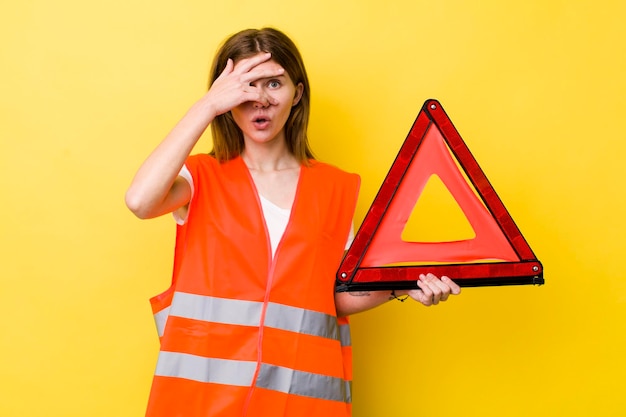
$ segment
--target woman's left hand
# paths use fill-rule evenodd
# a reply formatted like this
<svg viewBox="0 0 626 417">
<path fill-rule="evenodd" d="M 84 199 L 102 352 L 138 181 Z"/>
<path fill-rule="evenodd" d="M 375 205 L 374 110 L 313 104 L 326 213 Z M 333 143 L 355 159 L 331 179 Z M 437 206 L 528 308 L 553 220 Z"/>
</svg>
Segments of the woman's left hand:
<svg viewBox="0 0 626 417">
<path fill-rule="evenodd" d="M 431 273 L 420 275 L 420 278 L 417 282 L 419 289 L 408 290 L 407 294 L 412 298 L 426 306 L 437 305 L 439 302 L 446 301 L 450 295 L 459 295 L 462 289 L 447 276 L 442 276 L 441 279 Z"/>
</svg>

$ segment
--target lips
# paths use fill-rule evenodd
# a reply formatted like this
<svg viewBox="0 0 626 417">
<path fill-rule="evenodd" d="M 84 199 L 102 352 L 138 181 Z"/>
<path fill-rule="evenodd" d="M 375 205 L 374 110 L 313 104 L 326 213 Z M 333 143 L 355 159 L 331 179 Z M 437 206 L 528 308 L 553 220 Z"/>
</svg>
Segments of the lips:
<svg viewBox="0 0 626 417">
<path fill-rule="evenodd" d="M 256 116 L 252 121 L 253 126 L 257 129 L 264 129 L 268 127 L 270 123 L 270 121 L 269 117 L 265 116 Z"/>
</svg>

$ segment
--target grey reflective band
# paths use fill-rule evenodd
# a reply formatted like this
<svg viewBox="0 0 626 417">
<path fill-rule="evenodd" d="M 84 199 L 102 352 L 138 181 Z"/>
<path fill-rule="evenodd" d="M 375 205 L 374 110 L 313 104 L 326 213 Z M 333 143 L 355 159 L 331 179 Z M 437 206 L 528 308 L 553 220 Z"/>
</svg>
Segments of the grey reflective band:
<svg viewBox="0 0 626 417">
<path fill-rule="evenodd" d="M 338 340 L 338 336 L 337 321 L 336 317 L 323 313 L 275 303 L 269 303 L 267 309 L 265 326 L 306 334 Z"/>
<path fill-rule="evenodd" d="M 333 401 L 350 402 L 351 398 L 349 381 L 339 378 L 295 370 L 277 366 L 262 364 L 255 386 L 285 393 Z"/>
<path fill-rule="evenodd" d="M 167 317 L 169 316 L 170 307 L 167 307 L 162 310 L 154 314 L 154 317 L 159 337 L 162 337 L 164 333 L 165 325 L 167 321 Z"/>
<path fill-rule="evenodd" d="M 174 377 L 206 383 L 211 383 L 245 387 L 251 387 L 257 363 L 253 361 L 243 361 L 209 358 L 183 353 L 162 351 L 159 355 L 155 375 L 163 377 Z M 262 364 L 255 386 L 284 393 L 327 400 L 351 403 L 351 382 L 340 378 L 305 372 L 267 364 Z"/>
<path fill-rule="evenodd" d="M 341 344 L 341 346 L 351 346 L 351 337 L 349 324 L 343 324 L 339 326 L 339 336 Z"/>
<path fill-rule="evenodd" d="M 179 292 L 175 292 L 172 303 L 170 315 L 184 318 L 228 324 L 259 327 L 263 303 L 258 302 L 221 298 Z"/>
<path fill-rule="evenodd" d="M 346 380 L 344 380 L 344 384 L 346 392 L 346 397 L 345 402 L 347 403 L 351 403 L 352 397 L 351 398 L 352 381 Z"/>
<path fill-rule="evenodd" d="M 216 323 L 259 327 L 261 323 L 261 317 L 264 303 L 256 301 L 247 301 L 198 295 L 180 292 L 175 292 L 169 314 L 169 315 L 179 317 Z M 264 325 L 268 327 L 327 338 L 334 340 L 341 340 L 344 347 L 344 329 L 340 329 L 334 316 L 319 312 L 281 304 L 269 302 L 267 306 Z M 349 346 L 349 330 L 346 338 Z"/>
<path fill-rule="evenodd" d="M 243 361 L 204 357 L 185 353 L 160 351 L 155 376 L 181 378 L 206 383 L 212 383 L 246 387 L 252 387 L 257 366 L 260 366 L 255 386 L 283 393 L 341 402 L 351 403 L 351 382 L 340 378 L 250 361 Z M 266 305 L 265 322 L 261 323 L 264 306 L 262 302 L 230 299 L 175 292 L 171 306 L 155 314 L 159 336 L 163 335 L 168 317 L 170 316 L 215 323 L 256 327 L 264 326 L 297 333 L 316 336 L 338 341 L 342 347 L 351 346 L 350 330 L 347 324 L 338 325 L 336 317 L 324 313 L 271 302 Z"/>
<path fill-rule="evenodd" d="M 159 356 L 155 373 L 157 376 L 182 378 L 207 383 L 225 384 L 236 386 L 250 386 L 256 369 L 256 362 L 252 361 L 242 361 L 211 358 L 207 358 L 189 354 L 172 352 L 161 351 Z"/>
</svg>

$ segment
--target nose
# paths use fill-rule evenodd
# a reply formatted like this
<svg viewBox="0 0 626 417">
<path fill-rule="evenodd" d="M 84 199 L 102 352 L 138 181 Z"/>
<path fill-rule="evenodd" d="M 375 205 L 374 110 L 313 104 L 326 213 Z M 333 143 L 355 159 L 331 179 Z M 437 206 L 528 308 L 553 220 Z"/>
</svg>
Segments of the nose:
<svg viewBox="0 0 626 417">
<path fill-rule="evenodd" d="M 266 108 L 269 107 L 270 104 L 268 100 L 266 99 L 263 101 L 258 101 L 258 100 L 253 102 L 253 107 L 258 109 L 262 108 Z"/>
<path fill-rule="evenodd" d="M 271 97 L 264 88 L 260 88 L 259 95 L 260 93 L 260 95 L 259 99 L 254 101 L 253 104 L 254 108 L 265 108 L 269 107 L 272 103 L 272 101 L 273 101 Z"/>
</svg>

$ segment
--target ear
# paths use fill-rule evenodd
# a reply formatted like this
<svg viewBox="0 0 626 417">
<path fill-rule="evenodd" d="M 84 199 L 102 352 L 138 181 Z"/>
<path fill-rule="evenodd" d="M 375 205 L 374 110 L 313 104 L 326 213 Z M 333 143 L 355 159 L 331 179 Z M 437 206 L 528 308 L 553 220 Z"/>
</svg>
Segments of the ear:
<svg viewBox="0 0 626 417">
<path fill-rule="evenodd" d="M 294 98 L 292 102 L 292 107 L 296 106 L 299 102 L 303 94 L 304 88 L 303 84 L 302 83 L 298 83 L 296 86 L 296 90 L 294 96 Z"/>
</svg>

